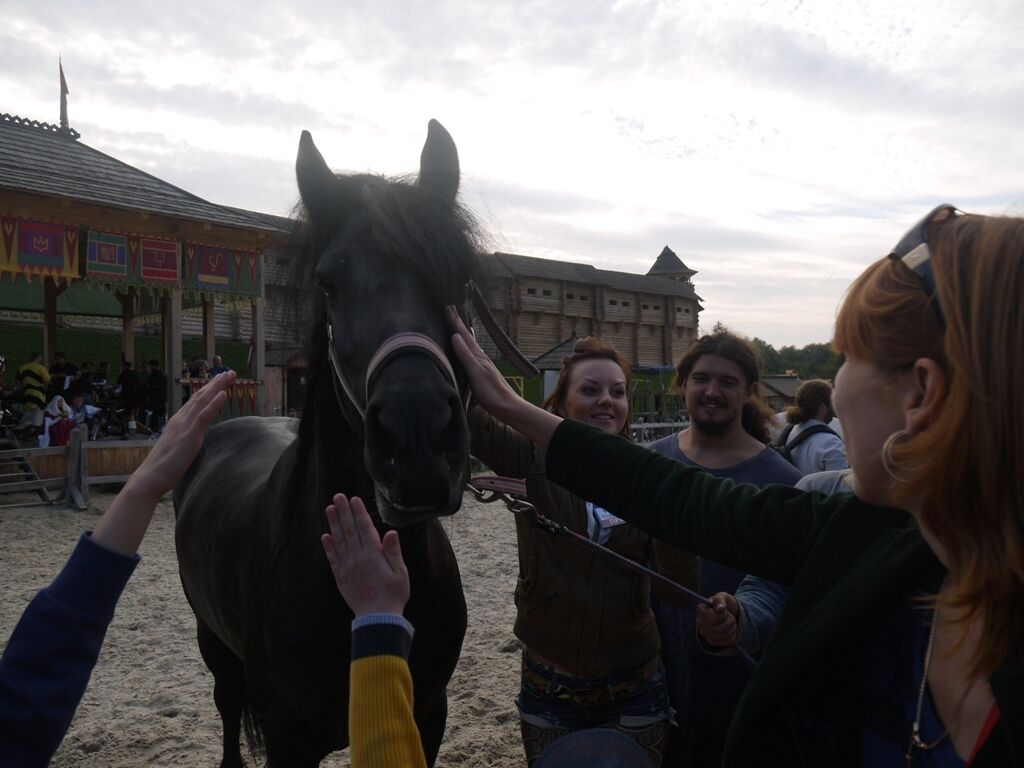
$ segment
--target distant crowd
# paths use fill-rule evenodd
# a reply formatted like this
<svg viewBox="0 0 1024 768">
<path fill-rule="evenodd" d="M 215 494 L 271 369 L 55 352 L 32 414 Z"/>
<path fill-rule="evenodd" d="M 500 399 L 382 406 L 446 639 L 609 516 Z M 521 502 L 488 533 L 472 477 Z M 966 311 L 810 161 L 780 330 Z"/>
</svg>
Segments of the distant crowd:
<svg viewBox="0 0 1024 768">
<path fill-rule="evenodd" d="M 147 360 L 144 371 L 138 373 L 132 361 L 123 359 L 116 377 L 112 382 L 109 362 L 84 361 L 79 365 L 69 360 L 64 352 L 57 351 L 52 365 L 46 367 L 42 353 L 36 352 L 15 371 L 13 386 L 5 386 L 6 360 L 0 358 L 0 390 L 5 416 L 5 426 L 22 439 L 36 438 L 40 447 L 66 445 L 72 429 L 82 425 L 87 426 L 90 439 L 96 439 L 102 435 L 129 437 L 138 429 L 145 433 L 158 433 L 165 423 L 168 386 L 167 376 L 156 359 Z M 181 379 L 205 380 L 229 370 L 220 356 L 213 356 L 211 365 L 203 358 L 196 357 L 182 365 Z M 191 395 L 191 386 L 182 384 L 182 403 Z"/>
</svg>

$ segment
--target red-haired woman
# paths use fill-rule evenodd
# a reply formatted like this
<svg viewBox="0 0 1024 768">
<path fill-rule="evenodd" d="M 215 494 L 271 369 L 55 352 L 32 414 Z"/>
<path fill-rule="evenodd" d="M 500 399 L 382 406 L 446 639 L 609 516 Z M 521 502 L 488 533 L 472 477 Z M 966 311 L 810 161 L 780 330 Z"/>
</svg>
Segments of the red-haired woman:
<svg viewBox="0 0 1024 768">
<path fill-rule="evenodd" d="M 530 764 L 556 738 L 582 728 L 609 727 L 624 732 L 643 746 L 658 766 L 672 719 L 661 663 L 659 634 L 649 603 L 650 580 L 620 567 L 570 540 L 545 532 L 516 516 L 520 576 L 515 595 L 517 610 L 514 632 L 524 645 L 521 687 L 517 702 L 526 757 Z M 525 479 L 529 499 L 543 515 L 637 562 L 652 561 L 652 542 L 646 534 L 583 497 L 571 493 L 546 479 L 543 454 L 526 437 L 477 409 L 470 413 L 473 454 L 500 475 Z M 543 405 L 554 415 L 587 425 L 625 445 L 630 444 L 629 412 L 631 371 L 627 363 L 613 348 L 596 338 L 581 339 L 565 358 L 556 386 Z M 674 567 L 661 562 L 666 575 L 693 585 L 696 577 L 696 559 L 681 552 Z"/>
<path fill-rule="evenodd" d="M 481 404 L 545 448 L 547 476 L 664 540 L 792 587 L 788 605 L 736 712 L 726 743 L 725 766 L 772 764 L 819 766 L 957 765 L 1024 766 L 1024 402 L 1019 394 L 1024 387 L 1024 219 L 966 215 L 942 205 L 906 234 L 890 255 L 874 263 L 854 282 L 838 314 L 834 346 L 847 359 L 836 380 L 835 405 L 843 422 L 855 493 L 828 497 L 781 487 L 759 490 L 716 479 L 527 404 L 515 396 L 461 327 L 454 342 Z"/>
</svg>

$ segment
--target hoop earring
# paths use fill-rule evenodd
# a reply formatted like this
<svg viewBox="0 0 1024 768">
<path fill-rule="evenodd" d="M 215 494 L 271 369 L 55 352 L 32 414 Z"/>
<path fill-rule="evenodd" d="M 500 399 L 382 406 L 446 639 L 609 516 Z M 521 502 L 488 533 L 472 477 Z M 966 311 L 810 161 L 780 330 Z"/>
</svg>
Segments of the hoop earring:
<svg viewBox="0 0 1024 768">
<path fill-rule="evenodd" d="M 895 482 L 904 483 L 908 483 L 911 479 L 909 475 L 900 472 L 900 468 L 893 458 L 892 453 L 893 448 L 897 441 L 902 440 L 908 437 L 906 430 L 901 429 L 891 434 L 890 434 L 883 444 L 880 455 L 881 460 L 883 467 L 886 472 Z"/>
</svg>

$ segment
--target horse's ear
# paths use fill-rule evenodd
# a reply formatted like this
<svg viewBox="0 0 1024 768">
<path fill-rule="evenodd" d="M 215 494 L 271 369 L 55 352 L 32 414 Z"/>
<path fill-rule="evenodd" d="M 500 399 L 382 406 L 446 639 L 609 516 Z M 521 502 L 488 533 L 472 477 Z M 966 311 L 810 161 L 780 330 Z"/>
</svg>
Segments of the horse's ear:
<svg viewBox="0 0 1024 768">
<path fill-rule="evenodd" d="M 421 156 L 419 184 L 429 188 L 448 202 L 454 202 L 458 190 L 460 175 L 458 154 L 455 144 L 447 130 L 437 120 L 431 119 L 428 124 L 428 134 Z"/>
<path fill-rule="evenodd" d="M 301 134 L 296 162 L 296 174 L 300 197 L 309 215 L 315 220 L 324 218 L 337 213 L 338 179 L 330 169 L 314 143 L 310 133 L 304 130 Z"/>
</svg>

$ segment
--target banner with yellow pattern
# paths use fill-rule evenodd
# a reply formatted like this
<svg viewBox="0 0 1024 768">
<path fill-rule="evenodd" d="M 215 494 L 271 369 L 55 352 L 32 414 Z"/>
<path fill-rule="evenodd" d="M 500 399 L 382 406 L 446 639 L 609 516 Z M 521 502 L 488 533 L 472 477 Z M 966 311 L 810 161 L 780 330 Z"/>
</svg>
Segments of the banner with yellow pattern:
<svg viewBox="0 0 1024 768">
<path fill-rule="evenodd" d="M 30 281 L 33 275 L 69 280 L 79 279 L 78 238 L 77 227 L 5 216 L 0 218 L 0 273 L 24 274 Z"/>
</svg>

